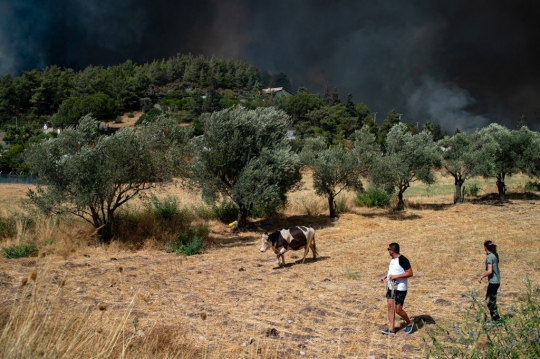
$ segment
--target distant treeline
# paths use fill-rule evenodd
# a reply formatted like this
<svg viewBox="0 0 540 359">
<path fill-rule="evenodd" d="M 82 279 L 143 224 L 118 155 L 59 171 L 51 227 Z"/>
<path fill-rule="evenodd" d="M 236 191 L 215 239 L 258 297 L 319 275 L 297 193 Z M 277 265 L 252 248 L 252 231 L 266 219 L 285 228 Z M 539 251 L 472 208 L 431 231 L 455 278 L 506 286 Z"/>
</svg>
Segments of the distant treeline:
<svg viewBox="0 0 540 359">
<path fill-rule="evenodd" d="M 138 65 L 129 60 L 122 64 L 105 68 L 100 66 L 90 66 L 81 71 L 55 66 L 49 66 L 42 71 L 36 70 L 27 71 L 17 78 L 8 74 L 0 78 L 0 125 L 39 122 L 51 122 L 58 126 L 75 122 L 90 109 L 94 116 L 99 119 L 113 119 L 120 113 L 138 110 L 147 102 L 157 102 L 156 98 L 186 91 L 194 95 L 193 106 L 189 109 L 196 115 L 204 110 L 197 98 L 206 97 L 208 92 L 225 89 L 241 92 L 268 87 L 290 87 L 289 81 L 284 73 L 272 74 L 259 70 L 253 65 L 245 62 L 227 59 L 179 54 L 171 58 Z"/>
</svg>

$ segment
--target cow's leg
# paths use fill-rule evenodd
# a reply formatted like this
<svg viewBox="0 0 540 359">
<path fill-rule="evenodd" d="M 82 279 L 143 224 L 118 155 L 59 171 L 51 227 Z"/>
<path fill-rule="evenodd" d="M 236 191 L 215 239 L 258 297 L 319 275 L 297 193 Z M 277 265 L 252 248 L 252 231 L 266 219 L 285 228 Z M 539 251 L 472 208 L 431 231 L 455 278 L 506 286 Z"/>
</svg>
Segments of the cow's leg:
<svg viewBox="0 0 540 359">
<path fill-rule="evenodd" d="M 309 251 L 310 247 L 310 243 L 307 243 L 304 249 L 304 255 L 302 260 L 302 264 L 304 264 L 305 260 L 306 257 Z"/>
<path fill-rule="evenodd" d="M 317 252 L 316 244 L 315 239 L 315 235 L 314 235 L 311 242 L 311 248 L 313 255 L 313 259 L 316 259 L 318 253 Z"/>
<path fill-rule="evenodd" d="M 285 261 L 284 256 L 285 252 L 287 252 L 287 250 L 286 248 L 282 248 L 277 255 L 277 262 L 280 267 L 283 267 L 285 265 Z M 281 261 L 280 263 L 280 259 L 281 257 Z"/>
</svg>

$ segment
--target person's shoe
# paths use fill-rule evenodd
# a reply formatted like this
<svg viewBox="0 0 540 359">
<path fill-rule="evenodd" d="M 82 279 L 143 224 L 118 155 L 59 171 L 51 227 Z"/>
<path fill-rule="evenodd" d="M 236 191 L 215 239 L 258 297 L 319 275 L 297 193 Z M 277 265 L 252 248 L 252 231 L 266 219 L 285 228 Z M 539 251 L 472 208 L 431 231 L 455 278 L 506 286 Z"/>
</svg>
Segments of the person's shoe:
<svg viewBox="0 0 540 359">
<path fill-rule="evenodd" d="M 411 323 L 407 325 L 406 326 L 404 332 L 406 334 L 411 334 L 413 330 L 414 324 L 415 323 L 411 321 Z"/>
<path fill-rule="evenodd" d="M 386 335 L 394 335 L 396 334 L 395 331 L 391 331 L 390 329 L 384 329 L 386 330 L 382 330 L 381 332 Z"/>
</svg>

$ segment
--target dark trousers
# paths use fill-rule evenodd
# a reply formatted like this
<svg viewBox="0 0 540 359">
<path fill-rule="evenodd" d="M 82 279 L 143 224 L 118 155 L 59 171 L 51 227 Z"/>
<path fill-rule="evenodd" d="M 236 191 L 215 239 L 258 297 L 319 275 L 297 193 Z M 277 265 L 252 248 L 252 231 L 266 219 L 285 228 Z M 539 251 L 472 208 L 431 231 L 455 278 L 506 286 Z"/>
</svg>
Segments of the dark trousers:
<svg viewBox="0 0 540 359">
<path fill-rule="evenodd" d="M 500 283 L 489 283 L 487 288 L 486 299 L 487 300 L 487 304 L 490 314 L 492 320 L 500 320 L 500 317 L 498 311 L 497 305 L 496 303 L 497 293 L 500 286 Z"/>
</svg>

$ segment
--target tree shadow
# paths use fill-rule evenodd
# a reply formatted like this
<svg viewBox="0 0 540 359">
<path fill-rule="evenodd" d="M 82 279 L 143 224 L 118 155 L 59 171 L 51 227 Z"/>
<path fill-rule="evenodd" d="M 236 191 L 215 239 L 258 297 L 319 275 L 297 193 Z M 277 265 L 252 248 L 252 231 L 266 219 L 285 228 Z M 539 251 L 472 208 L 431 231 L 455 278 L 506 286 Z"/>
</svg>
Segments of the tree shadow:
<svg viewBox="0 0 540 359">
<path fill-rule="evenodd" d="M 489 205 L 498 206 L 503 206 L 506 204 L 512 204 L 513 200 L 517 201 L 532 200 L 540 200 L 540 195 L 536 193 L 532 192 L 526 192 L 522 193 L 508 193 L 505 195 L 505 199 L 501 200 L 499 197 L 498 193 L 490 193 L 485 195 L 481 197 L 470 200 L 473 204 Z"/>
<path fill-rule="evenodd" d="M 454 206 L 454 204 L 446 203 L 408 203 L 407 202 L 406 207 L 410 209 L 421 210 L 430 210 L 439 211 L 444 210 L 450 207 Z"/>
<path fill-rule="evenodd" d="M 228 238 L 221 239 L 223 238 L 216 239 L 218 238 L 209 239 L 208 243 L 211 247 L 218 248 L 226 248 L 235 247 L 252 246 L 258 240 L 260 240 L 260 237 L 255 235 L 245 236 L 239 236 L 235 235 Z"/>
<path fill-rule="evenodd" d="M 421 219 L 422 217 L 416 214 L 406 214 L 405 212 L 401 211 L 394 211 L 394 210 L 390 212 L 370 213 L 362 213 L 361 215 L 367 218 L 374 218 L 383 217 L 387 218 L 391 220 L 401 221 L 408 220 L 414 220 Z"/>
<path fill-rule="evenodd" d="M 316 262 L 323 261 L 330 259 L 330 257 L 328 256 L 321 256 L 314 259 L 312 257 L 306 257 L 305 261 L 303 264 L 306 265 L 310 265 Z M 302 265 L 302 259 L 301 257 L 300 259 L 296 260 L 297 261 L 287 263 L 283 266 L 278 266 L 271 269 L 276 270 L 277 270 L 285 268 L 289 268 L 296 265 Z M 311 254 L 312 253 L 308 253 L 308 256 Z"/>
<path fill-rule="evenodd" d="M 317 230 L 334 226 L 335 220 L 327 216 L 296 215 L 291 217 L 281 218 L 277 218 L 249 223 L 246 228 L 251 231 L 264 232 L 272 232 L 279 229 L 288 228 L 295 226 L 306 226 L 311 225 Z"/>
</svg>

